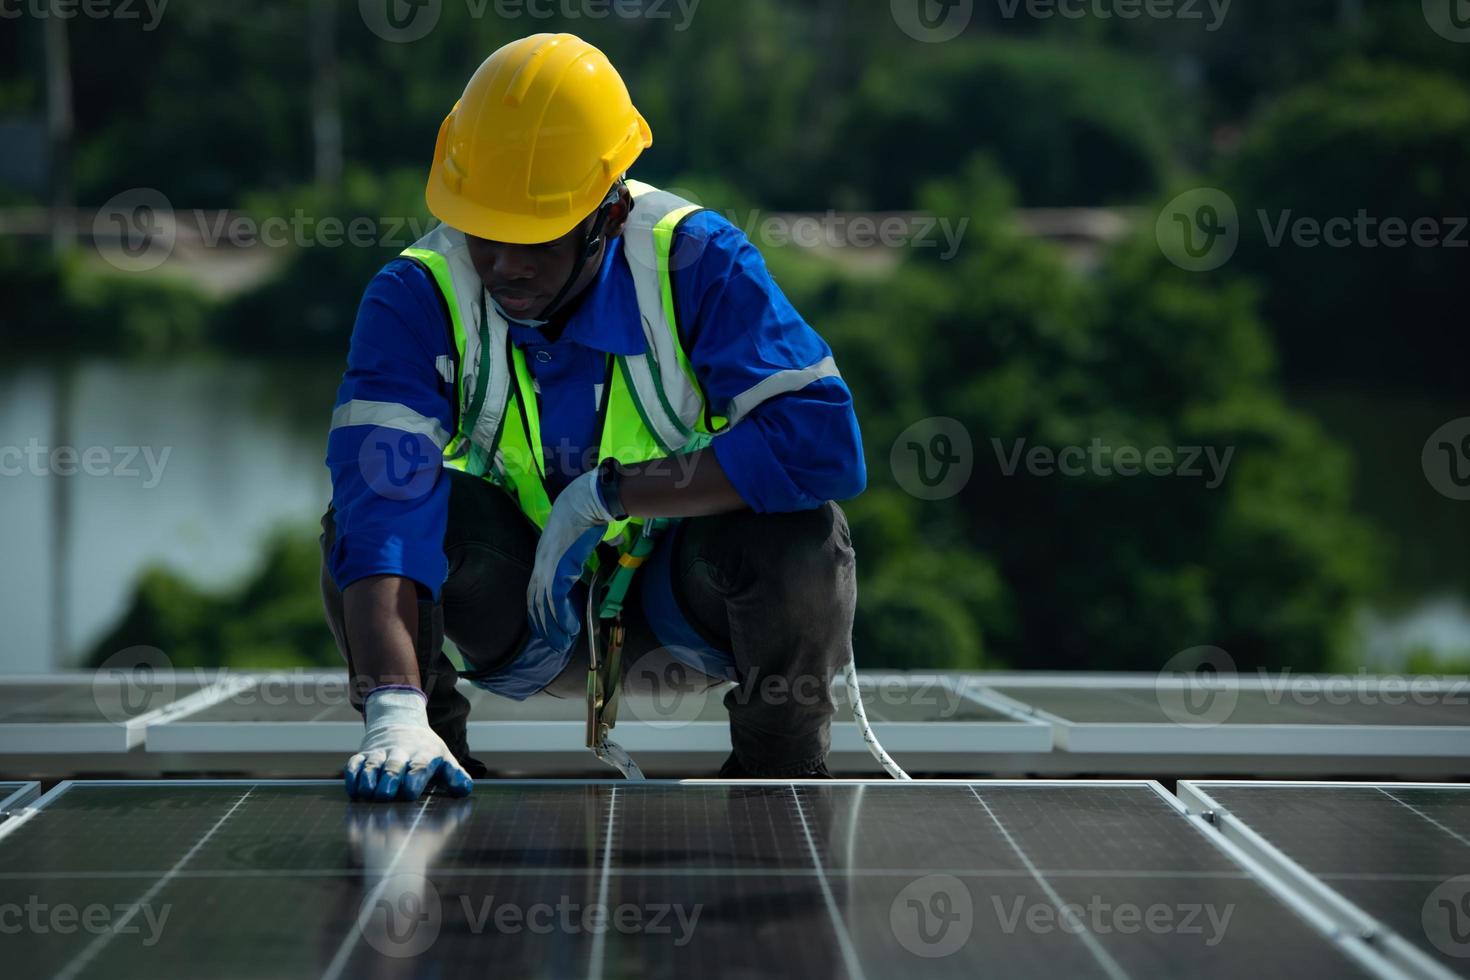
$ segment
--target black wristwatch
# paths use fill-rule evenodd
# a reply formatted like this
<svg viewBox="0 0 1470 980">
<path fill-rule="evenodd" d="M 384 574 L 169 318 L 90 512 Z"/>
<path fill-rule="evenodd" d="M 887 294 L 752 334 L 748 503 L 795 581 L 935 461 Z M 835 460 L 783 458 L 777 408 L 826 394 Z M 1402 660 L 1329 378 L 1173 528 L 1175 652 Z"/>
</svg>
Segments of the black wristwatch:
<svg viewBox="0 0 1470 980">
<path fill-rule="evenodd" d="M 629 515 L 623 505 L 621 493 L 622 471 L 616 459 L 608 456 L 598 466 L 597 487 L 604 504 L 616 521 L 628 520 Z"/>
</svg>

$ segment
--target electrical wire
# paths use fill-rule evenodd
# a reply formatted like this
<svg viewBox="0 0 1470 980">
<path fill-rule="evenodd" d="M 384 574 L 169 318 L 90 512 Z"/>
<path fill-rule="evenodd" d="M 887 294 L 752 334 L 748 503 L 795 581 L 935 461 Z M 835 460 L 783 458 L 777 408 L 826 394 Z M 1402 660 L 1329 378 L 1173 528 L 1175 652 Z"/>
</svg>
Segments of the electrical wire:
<svg viewBox="0 0 1470 980">
<path fill-rule="evenodd" d="M 860 733 L 869 751 L 887 773 L 897 780 L 908 780 L 912 779 L 888 754 L 875 735 L 870 724 L 863 704 L 858 682 L 855 660 L 850 660 L 845 668 L 844 675 L 846 683 L 851 695 L 853 713 Z"/>
</svg>

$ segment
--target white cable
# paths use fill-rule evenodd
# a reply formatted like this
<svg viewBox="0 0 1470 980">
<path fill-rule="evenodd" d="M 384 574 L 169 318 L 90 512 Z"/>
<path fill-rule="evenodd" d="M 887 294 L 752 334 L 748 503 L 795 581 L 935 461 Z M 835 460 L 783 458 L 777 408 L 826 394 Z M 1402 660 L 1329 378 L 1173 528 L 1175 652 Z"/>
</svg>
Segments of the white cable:
<svg viewBox="0 0 1470 980">
<path fill-rule="evenodd" d="M 889 755 L 884 749 L 874 733 L 868 720 L 859 688 L 855 660 L 850 660 L 845 668 L 844 677 L 851 696 L 853 713 L 860 733 L 870 752 L 888 774 L 899 781 L 912 779 Z"/>
</svg>

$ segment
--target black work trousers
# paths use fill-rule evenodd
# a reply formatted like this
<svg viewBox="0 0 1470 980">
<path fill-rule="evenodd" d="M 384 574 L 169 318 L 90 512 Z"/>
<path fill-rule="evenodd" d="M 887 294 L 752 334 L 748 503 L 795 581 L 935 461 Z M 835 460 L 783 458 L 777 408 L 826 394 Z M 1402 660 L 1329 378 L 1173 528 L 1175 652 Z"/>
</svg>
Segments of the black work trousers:
<svg viewBox="0 0 1470 980">
<path fill-rule="evenodd" d="M 734 760 L 747 775 L 778 777 L 807 774 L 824 763 L 830 745 L 831 679 L 852 657 L 852 625 L 856 596 L 855 560 L 846 518 L 838 504 L 829 502 L 813 510 L 762 514 L 748 509 L 679 521 L 659 548 L 673 548 L 673 593 L 685 618 L 712 648 L 733 654 L 737 683 L 725 694 Z M 441 648 L 445 635 L 456 644 L 471 672 L 491 672 L 505 665 L 521 650 L 530 632 L 525 599 L 539 533 L 506 492 L 486 481 L 447 468 L 441 477 L 450 480 L 449 511 L 444 547 L 449 570 L 437 603 L 420 594 L 416 653 L 431 725 L 461 761 L 468 759 L 465 729 L 470 704 L 456 688 L 457 670 Z M 654 666 L 673 663 L 642 615 L 639 575 L 625 603 L 624 689 L 637 691 L 689 672 Z M 356 677 L 344 622 L 342 597 L 326 565 L 336 530 L 333 508 L 323 516 L 321 585 L 328 624 L 352 675 Z M 580 697 L 585 690 L 586 644 L 580 637 L 568 667 L 546 688 L 549 694 Z M 353 684 L 353 701 L 360 708 L 365 691 Z M 695 682 L 707 687 L 719 681 L 699 674 Z"/>
</svg>

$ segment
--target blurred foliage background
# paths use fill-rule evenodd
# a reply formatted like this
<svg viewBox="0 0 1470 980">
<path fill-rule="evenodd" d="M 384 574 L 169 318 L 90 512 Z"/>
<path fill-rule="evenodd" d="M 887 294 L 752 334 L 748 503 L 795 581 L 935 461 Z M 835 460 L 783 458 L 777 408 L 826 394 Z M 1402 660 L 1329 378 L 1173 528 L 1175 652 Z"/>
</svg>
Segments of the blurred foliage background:
<svg viewBox="0 0 1470 980">
<path fill-rule="evenodd" d="M 705 0 L 682 25 L 677 4 L 648 4 L 637 18 L 497 17 L 497 6 L 444 0 L 436 28 L 412 43 L 392 43 L 370 30 L 358 4 L 316 0 L 192 0 L 169 6 L 155 24 L 79 17 L 66 23 L 75 124 L 66 160 L 48 159 L 45 181 L 10 180 L 1 188 L 0 287 L 6 299 L 0 334 L 12 371 L 163 362 L 260 373 L 268 393 L 236 409 L 297 433 L 320 456 L 359 296 L 374 271 L 415 236 L 401 230 L 381 247 L 183 248 L 157 271 L 128 274 L 101 261 L 86 236 L 59 250 L 20 219 L 53 200 L 71 201 L 84 216 L 131 188 L 159 191 L 181 218 L 200 212 L 424 223 L 422 184 L 439 123 L 480 61 L 502 43 L 532 31 L 570 29 L 599 44 L 622 70 L 656 137 L 634 176 L 692 192 L 745 227 L 774 212 L 917 211 L 968 225 L 957 252 L 909 247 L 872 255 L 759 242 L 785 291 L 831 344 L 856 398 L 868 453 L 869 491 L 847 504 L 860 558 L 859 662 L 868 667 L 1153 669 L 1187 647 L 1223 646 L 1243 668 L 1432 670 L 1470 666 L 1466 505 L 1439 495 L 1425 478 L 1419 453 L 1432 430 L 1467 411 L 1461 304 L 1468 232 L 1456 247 L 1280 247 L 1257 216 L 1452 218 L 1470 203 L 1470 49 L 1435 32 L 1418 2 L 1317 0 L 1197 9 L 1203 18 L 1037 17 L 979 4 L 959 38 L 928 44 L 903 32 L 887 3 L 833 0 Z M 138 559 L 113 617 L 37 665 L 99 660 L 131 644 L 159 646 L 177 663 L 241 666 L 338 662 L 319 607 L 317 524 L 327 491 L 256 542 L 250 570 L 206 589 L 186 564 Z M 1209 447 L 1233 454 L 1226 479 L 1005 474 L 998 447 L 1049 446 Z M 1207 273 L 1179 269 L 1160 252 L 1154 221 L 1175 195 L 1199 186 L 1223 189 L 1241 214 L 1235 257 Z M 905 493 L 889 462 L 900 432 L 932 416 L 960 419 L 974 441 L 974 475 L 957 495 L 933 502 Z M 46 118 L 45 18 L 29 16 L 0 28 L 0 123 Z M 19 555 L 7 575 L 136 545 L 137 529 L 118 528 L 79 547 Z M 1057 210 L 1121 229 L 1083 248 L 1026 222 Z M 235 452 L 224 434 L 206 452 Z"/>
</svg>

